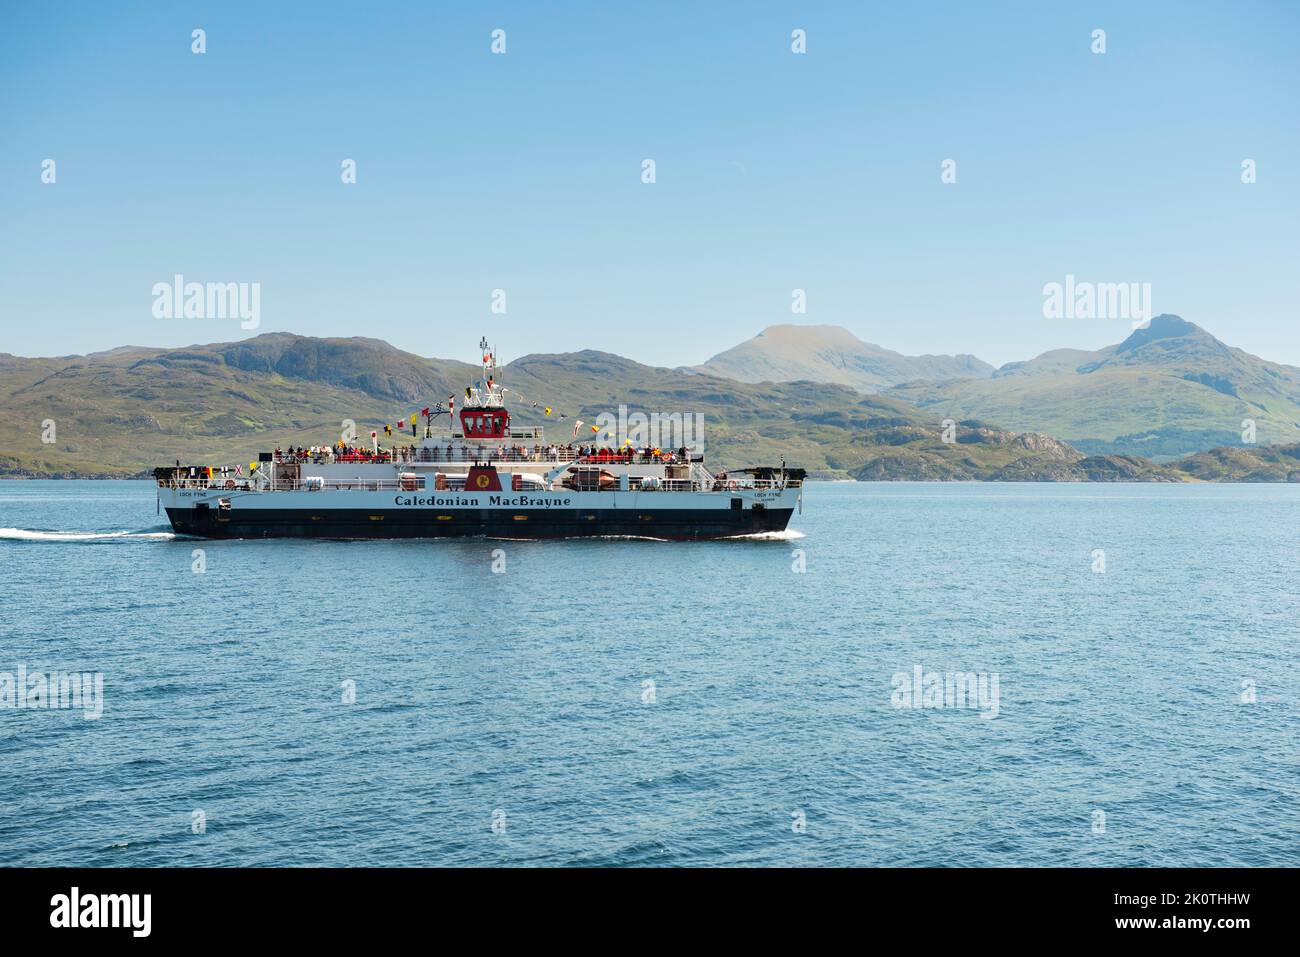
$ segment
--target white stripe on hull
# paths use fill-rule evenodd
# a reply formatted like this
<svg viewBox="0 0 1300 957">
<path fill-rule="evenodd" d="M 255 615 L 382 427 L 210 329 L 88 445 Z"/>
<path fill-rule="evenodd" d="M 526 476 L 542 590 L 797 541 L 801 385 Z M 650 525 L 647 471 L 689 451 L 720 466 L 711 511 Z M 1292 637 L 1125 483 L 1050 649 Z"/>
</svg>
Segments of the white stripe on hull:
<svg viewBox="0 0 1300 957">
<path fill-rule="evenodd" d="M 724 492 L 652 491 L 505 491 L 496 492 L 444 491 L 302 490 L 258 492 L 217 488 L 202 489 L 161 487 L 159 493 L 164 508 L 192 508 L 201 503 L 215 509 L 222 499 L 229 501 L 233 510 L 269 510 L 298 509 L 318 511 L 380 509 L 433 509 L 450 510 L 517 509 L 522 511 L 562 509 L 626 509 L 630 511 L 651 509 L 722 510 L 732 509 L 732 499 L 739 498 L 745 510 L 757 503 L 771 509 L 796 507 L 801 489 L 742 489 Z"/>
</svg>

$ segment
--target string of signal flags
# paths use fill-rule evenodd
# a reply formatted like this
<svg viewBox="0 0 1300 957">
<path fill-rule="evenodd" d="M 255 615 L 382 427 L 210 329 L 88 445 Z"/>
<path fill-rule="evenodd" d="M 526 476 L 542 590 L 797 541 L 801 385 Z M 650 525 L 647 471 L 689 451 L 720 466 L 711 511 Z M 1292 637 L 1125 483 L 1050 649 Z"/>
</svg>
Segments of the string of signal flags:
<svg viewBox="0 0 1300 957">
<path fill-rule="evenodd" d="M 502 386 L 502 392 L 509 392 L 518 397 L 521 402 L 528 403 L 531 408 L 536 409 L 541 409 L 544 416 L 549 417 L 553 415 L 561 421 L 567 420 L 568 415 L 562 411 L 558 411 L 551 406 L 535 401 L 528 400 L 526 396 L 516 390 Z"/>
<path fill-rule="evenodd" d="M 426 420 L 426 427 L 434 416 L 442 414 L 451 414 L 449 409 L 440 403 L 432 407 L 425 407 L 418 413 L 412 413 L 409 418 L 412 437 L 417 437 L 418 416 L 423 415 Z M 391 423 L 385 423 L 381 428 L 384 435 L 391 437 L 394 433 L 394 428 L 401 433 L 406 429 L 407 418 L 398 419 L 395 426 Z"/>
<path fill-rule="evenodd" d="M 511 389 L 503 386 L 502 391 L 511 393 L 518 397 L 521 402 L 528 403 L 532 409 L 540 409 L 545 417 L 550 417 L 554 414 L 560 421 L 564 421 L 568 418 L 568 414 L 562 411 L 558 411 L 551 406 L 535 401 L 528 400 L 526 396 L 517 390 Z M 585 422 L 576 418 L 573 425 L 573 438 L 577 438 L 579 430 Z M 592 434 L 598 434 L 600 430 L 596 425 L 589 425 Z"/>
</svg>

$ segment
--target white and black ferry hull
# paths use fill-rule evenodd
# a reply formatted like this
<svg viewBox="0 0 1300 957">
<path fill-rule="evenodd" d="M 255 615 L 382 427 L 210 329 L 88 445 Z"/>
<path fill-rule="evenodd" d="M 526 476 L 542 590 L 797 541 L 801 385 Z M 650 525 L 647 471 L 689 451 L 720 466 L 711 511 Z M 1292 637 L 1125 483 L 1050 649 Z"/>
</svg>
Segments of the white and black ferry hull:
<svg viewBox="0 0 1300 957">
<path fill-rule="evenodd" d="M 714 539 L 784 531 L 797 505 L 801 489 L 739 490 L 734 492 L 548 491 L 518 492 L 307 490 L 263 492 L 218 489 L 162 488 L 159 493 L 174 531 L 184 535 L 228 539 L 281 537 L 363 539 L 470 537 L 533 539 L 622 536 L 679 540 Z"/>
</svg>

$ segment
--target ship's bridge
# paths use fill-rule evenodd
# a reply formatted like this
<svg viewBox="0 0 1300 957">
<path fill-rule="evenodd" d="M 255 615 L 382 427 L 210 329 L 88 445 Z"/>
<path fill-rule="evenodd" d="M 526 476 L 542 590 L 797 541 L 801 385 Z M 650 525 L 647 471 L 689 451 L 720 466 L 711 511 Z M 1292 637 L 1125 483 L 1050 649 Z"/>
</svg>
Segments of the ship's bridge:
<svg viewBox="0 0 1300 957">
<path fill-rule="evenodd" d="M 463 438 L 473 440 L 498 440 L 511 438 L 508 430 L 510 418 L 509 412 L 504 408 L 463 408 L 460 412 Z"/>
</svg>

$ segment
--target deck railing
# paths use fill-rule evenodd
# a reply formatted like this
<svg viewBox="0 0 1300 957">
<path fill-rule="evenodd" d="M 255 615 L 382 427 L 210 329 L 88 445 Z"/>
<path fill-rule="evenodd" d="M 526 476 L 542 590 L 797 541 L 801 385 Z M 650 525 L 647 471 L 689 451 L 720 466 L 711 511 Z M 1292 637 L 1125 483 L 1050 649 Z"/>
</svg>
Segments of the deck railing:
<svg viewBox="0 0 1300 957">
<path fill-rule="evenodd" d="M 673 454 L 656 456 L 642 452 L 581 454 L 578 450 L 565 447 L 533 449 L 508 448 L 503 451 L 493 448 L 454 447 L 449 450 L 443 447 L 424 447 L 412 449 L 397 449 L 378 454 L 363 452 L 340 455 L 291 455 L 282 453 L 273 456 L 273 462 L 289 464 L 418 464 L 426 463 L 469 464 L 482 461 L 516 463 L 557 464 L 571 462 L 581 462 L 599 465 L 640 464 L 684 464 Z"/>
<path fill-rule="evenodd" d="M 193 477 L 174 475 L 157 478 L 158 486 L 170 488 L 249 492 L 315 490 L 416 491 L 425 491 L 433 487 L 426 476 L 419 476 L 414 480 L 349 478 L 322 482 L 309 480 L 311 476 L 297 479 L 235 476 Z M 734 478 L 718 479 L 704 471 L 691 468 L 689 478 L 676 478 L 629 476 L 629 490 L 646 492 L 669 491 L 717 492 L 721 493 L 758 490 L 776 490 L 801 487 L 802 481 L 798 479 L 755 479 L 742 474 Z M 500 475 L 503 490 L 510 490 L 510 473 Z M 620 482 L 597 490 L 605 492 L 618 492 Z M 561 488 L 562 475 L 554 484 L 555 490 Z M 452 483 L 457 490 L 464 487 L 462 482 Z"/>
</svg>

